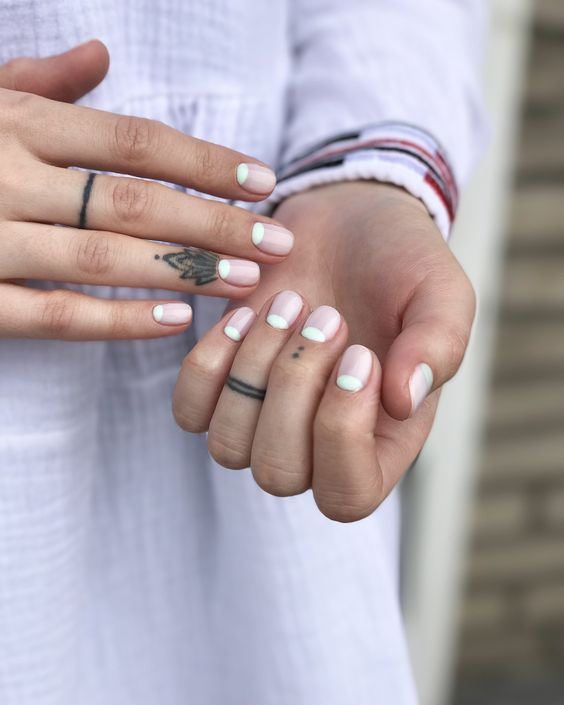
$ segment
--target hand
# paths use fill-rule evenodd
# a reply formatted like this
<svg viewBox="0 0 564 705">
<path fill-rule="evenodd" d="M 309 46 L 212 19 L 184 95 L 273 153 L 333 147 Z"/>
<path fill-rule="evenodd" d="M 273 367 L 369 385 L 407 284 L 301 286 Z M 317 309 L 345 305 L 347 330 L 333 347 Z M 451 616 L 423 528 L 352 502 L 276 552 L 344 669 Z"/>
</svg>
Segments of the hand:
<svg viewBox="0 0 564 705">
<path fill-rule="evenodd" d="M 265 329 L 265 307 L 243 343 L 232 343 L 229 356 L 218 341 L 229 314 L 186 358 L 176 387 L 173 407 L 178 423 L 189 432 L 209 429 L 209 452 L 225 467 L 251 466 L 257 484 L 274 495 L 293 495 L 312 487 L 317 504 L 326 516 L 343 521 L 359 520 L 375 509 L 411 465 L 428 435 L 436 409 L 440 387 L 455 373 L 465 352 L 475 310 L 473 289 L 421 203 L 398 188 L 362 181 L 323 187 L 288 199 L 274 215 L 296 233 L 296 248 L 281 266 L 264 271 L 259 288 L 243 303 L 256 311 L 280 289 L 295 288 L 313 306 L 326 303 L 338 308 L 349 327 L 349 341 L 375 350 L 370 373 L 366 375 L 367 354 L 357 350 L 357 357 L 366 361 L 348 365 L 365 384 L 357 393 L 338 389 L 339 361 L 347 336 L 344 320 L 330 342 L 300 342 L 299 329 L 306 312 L 299 313 L 288 344 L 283 330 L 274 350 L 263 342 L 275 335 Z M 267 390 L 265 402 L 244 397 L 237 382 L 222 390 L 227 374 L 248 385 Z M 211 350 L 210 341 L 215 337 L 216 353 Z M 378 358 L 384 364 L 381 378 Z"/>
<path fill-rule="evenodd" d="M 221 202 L 193 197 L 145 179 L 167 181 L 228 199 L 258 201 L 269 195 L 276 181 L 273 173 L 264 165 L 238 152 L 185 135 L 159 122 L 103 112 L 48 99 L 75 100 L 102 80 L 108 67 L 108 52 L 100 42 L 91 42 L 59 56 L 43 60 L 19 59 L 0 68 L 0 138 L 2 145 L 0 173 L 0 337 L 30 337 L 74 339 L 141 338 L 181 333 L 191 321 L 191 308 L 181 301 L 126 301 L 99 299 L 68 290 L 43 291 L 22 286 L 20 280 L 39 279 L 85 284 L 155 288 L 231 298 L 247 297 L 260 280 L 258 263 L 279 263 L 292 247 L 293 235 L 271 220 Z M 100 175 L 67 169 L 71 166 L 133 175 L 142 179 Z M 175 246 L 156 244 L 149 239 L 179 243 Z"/>
</svg>

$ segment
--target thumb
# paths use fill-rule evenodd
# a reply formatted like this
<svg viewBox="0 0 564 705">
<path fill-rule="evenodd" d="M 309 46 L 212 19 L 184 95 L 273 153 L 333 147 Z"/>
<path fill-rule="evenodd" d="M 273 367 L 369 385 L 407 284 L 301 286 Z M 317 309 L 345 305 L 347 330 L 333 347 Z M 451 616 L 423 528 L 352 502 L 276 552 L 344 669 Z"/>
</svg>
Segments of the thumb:
<svg viewBox="0 0 564 705">
<path fill-rule="evenodd" d="M 109 53 L 104 44 L 98 40 L 92 40 L 60 54 L 41 59 L 29 58 L 16 58 L 0 66 L 0 87 L 18 91 L 31 93 L 55 100 L 66 102 L 74 102 L 95 88 L 104 79 L 109 67 Z"/>
<path fill-rule="evenodd" d="M 404 314 L 402 331 L 389 349 L 384 366 L 382 386 L 382 404 L 389 415 L 398 420 L 404 420 L 414 414 L 430 392 L 439 388 L 455 374 L 463 359 L 469 339 L 475 312 L 475 296 L 471 285 L 461 268 L 457 267 L 454 277 L 437 281 L 437 277 L 429 277 L 415 291 Z"/>
</svg>

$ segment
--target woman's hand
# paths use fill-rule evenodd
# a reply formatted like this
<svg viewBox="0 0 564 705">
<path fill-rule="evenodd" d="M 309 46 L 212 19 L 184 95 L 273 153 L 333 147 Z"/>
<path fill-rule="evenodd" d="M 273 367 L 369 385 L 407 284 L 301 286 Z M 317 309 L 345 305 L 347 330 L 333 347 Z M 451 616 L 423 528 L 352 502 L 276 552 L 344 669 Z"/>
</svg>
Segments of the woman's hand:
<svg viewBox="0 0 564 705">
<path fill-rule="evenodd" d="M 233 150 L 192 138 L 158 122 L 70 105 L 20 91 L 24 86 L 73 100 L 103 77 L 108 60 L 103 45 L 92 43 L 45 61 L 19 60 L 0 68 L 0 90 L 0 288 L 0 337 L 33 337 L 75 339 L 139 338 L 182 332 L 191 319 L 190 306 L 178 301 L 122 301 L 98 299 L 67 290 L 43 291 L 22 286 L 20 280 L 39 279 L 84 284 L 154 288 L 232 298 L 248 297 L 260 280 L 257 262 L 271 264 L 281 261 L 293 246 L 292 234 L 269 219 L 220 202 L 193 197 L 144 178 L 169 182 L 228 199 L 255 201 L 265 198 L 275 186 L 275 175 L 265 165 Z M 129 174 L 142 179 L 95 174 L 92 170 Z M 173 242 L 173 246 L 157 244 L 149 240 Z M 67 169 L 72 165 L 89 171 Z"/>
<path fill-rule="evenodd" d="M 257 289 L 243 304 L 261 313 L 242 344 L 228 340 L 221 327 L 227 325 L 243 334 L 253 318 L 239 313 L 234 325 L 227 316 L 186 358 L 177 383 L 173 408 L 178 423 L 188 431 L 209 430 L 210 453 L 225 467 L 238 468 L 250 465 L 257 483 L 273 495 L 293 495 L 312 487 L 318 507 L 329 517 L 343 521 L 358 520 L 372 511 L 392 489 L 419 453 L 432 425 L 440 388 L 457 370 L 465 351 L 473 319 L 475 302 L 472 288 L 422 204 L 400 189 L 382 184 L 361 182 L 322 187 L 289 199 L 277 210 L 276 217 L 296 232 L 296 246 L 290 257 L 277 268 L 267 268 Z M 330 304 L 342 313 L 325 342 L 307 339 L 300 332 L 308 308 L 302 310 L 288 329 L 275 330 L 265 322 L 271 294 L 284 288 L 296 289 L 312 307 Z M 376 353 L 356 347 L 339 362 L 347 341 L 346 319 L 349 343 L 362 345 Z M 267 394 L 248 394 L 249 385 Z M 337 384 L 340 375 L 346 375 L 342 387 Z M 288 307 L 281 316 L 288 321 Z"/>
</svg>

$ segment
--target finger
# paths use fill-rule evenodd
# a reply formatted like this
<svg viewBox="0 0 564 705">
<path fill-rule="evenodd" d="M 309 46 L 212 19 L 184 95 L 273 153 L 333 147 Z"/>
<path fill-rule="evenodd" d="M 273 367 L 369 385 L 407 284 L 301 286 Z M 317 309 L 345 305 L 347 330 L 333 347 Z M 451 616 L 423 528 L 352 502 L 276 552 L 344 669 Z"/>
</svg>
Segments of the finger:
<svg viewBox="0 0 564 705">
<path fill-rule="evenodd" d="M 346 324 L 337 311 L 329 306 L 321 306 L 311 314 L 300 331 L 295 333 L 281 351 L 273 365 L 268 380 L 266 395 L 256 430 L 251 455 L 251 467 L 255 480 L 260 487 L 271 494 L 282 496 L 299 494 L 311 486 L 313 455 L 313 425 L 316 411 L 335 362 L 345 345 L 348 333 Z"/>
<path fill-rule="evenodd" d="M 275 175 L 265 164 L 234 150 L 186 135 L 160 122 L 143 118 L 119 115 L 80 106 L 74 106 L 29 96 L 25 100 L 16 102 L 14 108 L 16 120 L 21 126 L 19 137 L 37 157 L 53 165 L 82 167 L 87 169 L 116 172 L 170 182 L 195 189 L 208 194 L 231 199 L 254 201 L 261 200 L 272 192 L 276 181 Z"/>
<path fill-rule="evenodd" d="M 16 91 L 26 92 L 63 102 L 73 103 L 95 88 L 104 78 L 109 68 L 109 54 L 104 44 L 98 40 L 92 40 L 60 54 L 40 59 L 32 58 L 15 58 L 0 67 L 0 87 Z"/>
<path fill-rule="evenodd" d="M 324 515 L 338 521 L 355 521 L 371 514 L 381 501 L 383 480 L 378 458 L 375 431 L 379 403 L 381 376 L 380 365 L 375 355 L 368 349 L 358 344 L 348 348 L 336 366 L 329 381 L 315 417 L 314 430 L 314 464 L 312 484 L 315 501 Z"/>
<path fill-rule="evenodd" d="M 391 346 L 384 364 L 382 398 L 385 409 L 394 419 L 403 420 L 416 413 L 430 392 L 439 388 L 455 374 L 463 359 L 470 335 L 475 309 L 475 298 L 471 285 L 460 268 L 456 276 L 444 284 L 431 277 L 416 289 L 404 314 L 402 331 Z"/>
<path fill-rule="evenodd" d="M 19 195 L 16 209 L 20 220 L 48 222 L 123 233 L 143 238 L 186 244 L 253 259 L 273 264 L 292 250 L 294 239 L 289 231 L 265 217 L 259 217 L 246 210 L 215 201 L 191 196 L 160 184 L 138 179 L 91 174 L 39 164 Z"/>
<path fill-rule="evenodd" d="M 177 334 L 184 331 L 192 320 L 192 312 L 189 305 L 179 301 L 135 301 L 99 299 L 65 289 L 46 291 L 1 283 L 0 288 L 0 298 L 2 305 L 0 312 L 0 338 L 28 338 L 57 339 L 70 341 L 145 338 L 152 338 Z"/>
<path fill-rule="evenodd" d="M 263 306 L 256 323 L 248 333 L 235 358 L 218 401 L 209 427 L 208 444 L 210 454 L 222 466 L 234 469 L 246 468 L 250 465 L 252 443 L 261 410 L 271 366 L 295 328 L 302 322 L 307 310 L 302 299 L 296 292 L 283 291 Z"/>
<path fill-rule="evenodd" d="M 176 384 L 173 397 L 173 414 L 178 425 L 187 432 L 198 433 L 207 431 L 213 414 L 233 361 L 242 341 L 255 321 L 256 313 L 250 307 L 241 307 L 226 314 L 197 344 L 184 359 Z"/>
<path fill-rule="evenodd" d="M 5 223 L 0 226 L 0 235 L 2 242 L 2 259 L 0 263 L 0 279 L 27 278 L 112 286 L 156 288 L 230 298 L 242 298 L 257 286 L 260 276 L 259 266 L 254 262 L 223 257 L 218 254 L 192 247 L 180 248 L 157 244 L 120 234 L 27 223 Z"/>
</svg>

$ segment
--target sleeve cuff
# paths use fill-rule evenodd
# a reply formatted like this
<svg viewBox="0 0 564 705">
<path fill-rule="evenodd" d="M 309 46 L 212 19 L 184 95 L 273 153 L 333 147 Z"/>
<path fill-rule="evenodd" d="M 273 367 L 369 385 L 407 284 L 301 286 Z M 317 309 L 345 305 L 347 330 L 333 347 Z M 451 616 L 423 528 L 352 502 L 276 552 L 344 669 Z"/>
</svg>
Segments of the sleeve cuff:
<svg viewBox="0 0 564 705">
<path fill-rule="evenodd" d="M 337 136 L 314 147 L 285 165 L 279 170 L 277 187 L 267 203 L 273 206 L 290 196 L 314 187 L 330 183 L 363 179 L 391 183 L 403 188 L 422 201 L 434 219 L 444 239 L 448 241 L 458 204 L 458 191 L 454 175 L 444 151 L 436 140 L 428 133 L 418 128 L 403 124 L 387 123 L 368 127 L 359 131 Z"/>
</svg>

